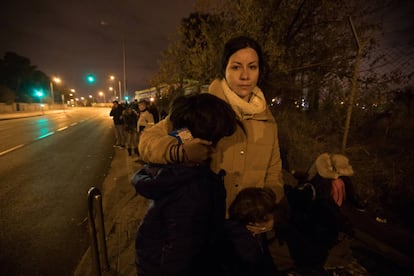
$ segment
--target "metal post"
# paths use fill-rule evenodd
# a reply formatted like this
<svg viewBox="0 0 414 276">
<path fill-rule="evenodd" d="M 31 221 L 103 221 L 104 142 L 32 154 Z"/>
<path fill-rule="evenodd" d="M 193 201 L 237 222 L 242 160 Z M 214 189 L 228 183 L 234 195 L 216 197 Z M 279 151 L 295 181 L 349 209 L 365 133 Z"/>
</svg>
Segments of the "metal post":
<svg viewBox="0 0 414 276">
<path fill-rule="evenodd" d="M 105 271 L 109 271 L 109 264 L 107 250 L 106 238 L 104 222 L 103 210 L 102 201 L 102 195 L 98 195 L 94 197 L 98 205 L 97 207 L 96 205 L 96 213 L 98 220 L 98 227 L 99 231 L 98 232 L 99 234 L 98 239 L 99 245 L 102 251 L 101 258 L 103 262 L 104 269 Z"/>
<path fill-rule="evenodd" d="M 102 202 L 102 196 L 100 191 L 95 187 L 91 187 L 88 192 L 88 215 L 90 230 L 91 247 L 93 267 L 94 274 L 97 276 L 102 276 L 101 268 L 101 264 L 99 251 L 98 244 L 102 251 L 102 260 L 104 267 L 104 271 L 109 271 L 109 265 L 107 253 L 106 239 L 104 223 L 103 215 Z M 96 218 L 98 223 L 99 241 L 99 245 L 98 243 L 97 230 L 95 222 L 94 209 L 96 212 Z M 98 205 L 95 210 L 94 202 L 96 201 Z"/>
</svg>

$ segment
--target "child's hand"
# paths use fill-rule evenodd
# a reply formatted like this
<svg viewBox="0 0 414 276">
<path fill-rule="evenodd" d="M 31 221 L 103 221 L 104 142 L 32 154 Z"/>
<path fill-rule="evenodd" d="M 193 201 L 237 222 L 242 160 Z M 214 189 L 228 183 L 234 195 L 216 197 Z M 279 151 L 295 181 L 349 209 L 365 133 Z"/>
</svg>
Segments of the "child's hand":
<svg viewBox="0 0 414 276">
<path fill-rule="evenodd" d="M 250 223 L 246 225 L 246 227 L 253 235 L 254 236 L 263 233 L 268 232 L 272 230 L 274 226 L 274 220 L 273 216 L 269 216 L 268 219 L 262 222 Z"/>
<path fill-rule="evenodd" d="M 263 233 L 271 231 L 273 227 L 269 227 L 258 225 L 253 224 L 249 224 L 245 226 L 253 235 L 254 236 Z"/>
</svg>

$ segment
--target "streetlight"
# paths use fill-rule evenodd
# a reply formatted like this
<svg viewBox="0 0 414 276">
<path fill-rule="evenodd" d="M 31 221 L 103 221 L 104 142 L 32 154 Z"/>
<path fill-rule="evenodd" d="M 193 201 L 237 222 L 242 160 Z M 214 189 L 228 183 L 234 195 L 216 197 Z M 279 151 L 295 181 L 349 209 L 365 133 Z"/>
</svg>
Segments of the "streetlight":
<svg viewBox="0 0 414 276">
<path fill-rule="evenodd" d="M 54 103 L 54 89 L 53 89 L 54 87 L 53 82 L 57 83 L 58 85 L 61 81 L 61 79 L 57 77 L 55 77 L 51 79 L 50 82 L 50 90 L 51 94 L 52 106 Z"/>
<path fill-rule="evenodd" d="M 121 82 L 122 81 L 118 80 L 118 85 L 119 95 L 119 99 L 123 100 L 122 99 L 122 93 L 121 86 Z M 112 81 L 113 81 L 117 78 L 113 75 L 112 75 L 109 77 L 111 82 Z M 116 95 L 116 90 L 115 92 L 115 97 Z"/>
<path fill-rule="evenodd" d="M 99 94 L 100 96 L 104 98 L 104 103 L 106 103 L 106 97 L 104 92 L 100 91 Z"/>
</svg>

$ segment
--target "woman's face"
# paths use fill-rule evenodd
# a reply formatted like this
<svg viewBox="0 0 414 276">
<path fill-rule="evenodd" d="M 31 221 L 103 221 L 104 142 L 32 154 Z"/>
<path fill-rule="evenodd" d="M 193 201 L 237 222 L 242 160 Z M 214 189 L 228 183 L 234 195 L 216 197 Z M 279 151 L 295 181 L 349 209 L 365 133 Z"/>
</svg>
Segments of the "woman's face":
<svg viewBox="0 0 414 276">
<path fill-rule="evenodd" d="M 241 98 L 247 101 L 249 100 L 253 89 L 257 84 L 259 76 L 259 59 L 257 54 L 255 50 L 251 48 L 245 48 L 239 50 L 229 57 L 225 72 L 225 77 L 230 88 Z"/>
</svg>

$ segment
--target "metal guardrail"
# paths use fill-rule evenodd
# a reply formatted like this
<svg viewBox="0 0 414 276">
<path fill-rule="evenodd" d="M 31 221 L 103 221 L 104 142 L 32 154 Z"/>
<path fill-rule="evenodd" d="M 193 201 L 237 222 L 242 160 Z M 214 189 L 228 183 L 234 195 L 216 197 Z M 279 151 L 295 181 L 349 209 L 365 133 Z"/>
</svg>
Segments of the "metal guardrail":
<svg viewBox="0 0 414 276">
<path fill-rule="evenodd" d="M 88 215 L 90 234 L 91 245 L 92 259 L 94 275 L 100 276 L 102 275 L 101 264 L 101 260 L 102 262 L 104 271 L 108 271 L 110 270 L 107 251 L 105 230 L 104 223 L 102 203 L 102 195 L 99 189 L 95 187 L 91 187 L 88 192 Z M 98 253 L 100 253 L 100 248 L 102 254 Z"/>
</svg>

